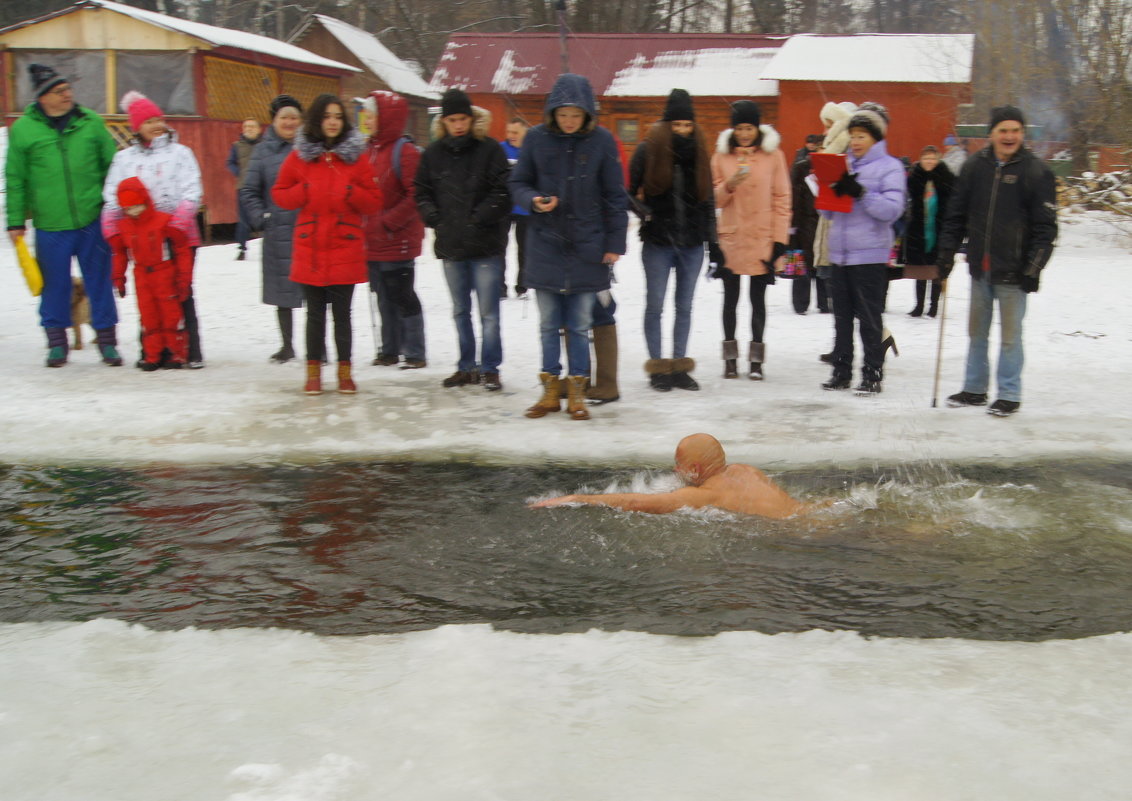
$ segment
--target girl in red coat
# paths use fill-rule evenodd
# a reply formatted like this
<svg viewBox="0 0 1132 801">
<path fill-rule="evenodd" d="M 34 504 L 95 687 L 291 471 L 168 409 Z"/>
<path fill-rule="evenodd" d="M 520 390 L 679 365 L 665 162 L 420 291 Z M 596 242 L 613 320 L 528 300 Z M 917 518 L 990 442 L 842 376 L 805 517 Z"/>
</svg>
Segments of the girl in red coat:
<svg viewBox="0 0 1132 801">
<path fill-rule="evenodd" d="M 321 366 L 325 356 L 326 306 L 331 304 L 334 317 L 334 335 L 338 358 L 338 391 L 349 395 L 357 391 L 351 375 L 352 332 L 350 314 L 354 285 L 368 281 L 366 261 L 363 216 L 381 208 L 381 197 L 369 160 L 361 158 L 366 140 L 348 121 L 343 103 L 336 97 L 324 94 L 316 98 L 272 189 L 272 199 L 280 208 L 300 210 L 294 230 L 290 279 L 303 286 L 307 312 L 307 380 L 304 390 L 307 394 L 321 394 Z"/>
<path fill-rule="evenodd" d="M 167 368 L 178 369 L 184 366 L 188 356 L 188 341 L 185 329 L 182 304 L 190 295 L 193 269 L 193 254 L 186 232 L 173 224 L 172 215 L 157 211 L 143 182 L 138 177 L 129 177 L 118 183 L 116 199 L 124 215 L 118 222 L 116 231 L 108 240 L 112 255 L 112 280 L 122 298 L 126 292 L 126 273 L 129 260 L 134 262 L 135 291 L 141 319 L 143 358 L 139 365 L 145 371 L 156 371 L 161 365 L 163 350 L 168 350 L 170 357 L 164 364 Z"/>
</svg>

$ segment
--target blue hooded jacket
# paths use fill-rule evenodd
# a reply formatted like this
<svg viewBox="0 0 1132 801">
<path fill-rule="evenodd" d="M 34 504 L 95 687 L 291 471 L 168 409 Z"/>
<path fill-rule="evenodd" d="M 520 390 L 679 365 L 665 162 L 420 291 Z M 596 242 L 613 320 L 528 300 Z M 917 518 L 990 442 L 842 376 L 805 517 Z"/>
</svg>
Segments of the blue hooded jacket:
<svg viewBox="0 0 1132 801">
<path fill-rule="evenodd" d="M 532 212 L 527 226 L 525 283 L 529 287 L 568 294 L 609 289 L 612 268 L 602 263 L 604 253 L 625 254 L 628 200 L 618 148 L 611 132 L 597 126 L 595 101 L 589 82 L 585 77 L 569 73 L 559 76 L 544 106 L 545 122 L 532 128 L 527 135 L 518 161 L 512 170 L 509 185 L 515 204 L 533 211 L 533 198 L 556 196 L 560 202 L 552 212 Z M 580 131 L 565 135 L 554 122 L 553 110 L 566 106 L 582 108 L 588 116 Z"/>
</svg>

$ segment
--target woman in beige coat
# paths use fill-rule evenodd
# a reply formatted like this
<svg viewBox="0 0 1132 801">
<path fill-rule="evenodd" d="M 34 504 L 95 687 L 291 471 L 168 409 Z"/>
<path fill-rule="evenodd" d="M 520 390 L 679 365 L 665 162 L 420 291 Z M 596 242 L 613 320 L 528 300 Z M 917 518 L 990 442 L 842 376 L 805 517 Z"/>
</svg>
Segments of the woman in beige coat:
<svg viewBox="0 0 1132 801">
<path fill-rule="evenodd" d="M 715 271 L 725 285 L 723 311 L 725 378 L 737 378 L 736 313 L 740 291 L 740 276 L 749 276 L 749 294 L 751 305 L 751 340 L 748 353 L 750 380 L 762 380 L 765 349 L 763 338 L 766 317 L 765 292 L 767 286 L 775 282 L 775 272 L 787 246 L 791 216 L 792 188 L 785 158 L 779 147 L 780 136 L 772 127 L 760 124 L 760 108 L 751 100 L 732 103 L 731 128 L 720 134 L 711 162 L 715 201 L 721 212 L 718 225 L 718 238 L 726 263 Z"/>
</svg>

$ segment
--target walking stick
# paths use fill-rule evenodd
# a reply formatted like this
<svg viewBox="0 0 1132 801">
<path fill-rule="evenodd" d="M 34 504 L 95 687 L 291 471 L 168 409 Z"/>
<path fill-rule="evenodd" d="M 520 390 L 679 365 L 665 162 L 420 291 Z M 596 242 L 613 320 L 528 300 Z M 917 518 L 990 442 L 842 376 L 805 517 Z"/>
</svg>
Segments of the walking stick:
<svg viewBox="0 0 1132 801">
<path fill-rule="evenodd" d="M 380 343 L 376 319 L 376 294 L 371 288 L 368 292 L 369 300 L 369 308 L 371 324 L 371 330 L 374 343 L 375 352 L 375 360 L 380 354 Z"/>
<path fill-rule="evenodd" d="M 947 279 L 941 281 L 941 291 L 942 299 L 940 307 L 939 334 L 937 349 L 936 363 L 931 404 L 931 408 L 936 408 L 938 396 L 942 362 L 942 357 L 947 305 Z"/>
</svg>

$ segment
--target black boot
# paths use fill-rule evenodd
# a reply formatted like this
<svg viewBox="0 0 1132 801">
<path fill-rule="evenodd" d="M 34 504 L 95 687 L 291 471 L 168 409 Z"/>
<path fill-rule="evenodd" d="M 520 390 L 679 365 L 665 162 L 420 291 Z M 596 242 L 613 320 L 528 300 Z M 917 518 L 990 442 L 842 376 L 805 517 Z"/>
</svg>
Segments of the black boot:
<svg viewBox="0 0 1132 801">
<path fill-rule="evenodd" d="M 672 376 L 672 360 L 666 359 L 648 359 L 645 364 L 645 370 L 649 377 L 651 389 L 661 392 L 667 392 L 671 391 L 673 387 Z"/>
<path fill-rule="evenodd" d="M 686 357 L 672 359 L 671 385 L 675 388 L 691 391 L 698 391 L 700 387 L 689 373 L 695 368 L 695 363 L 693 359 Z"/>
<path fill-rule="evenodd" d="M 293 318 L 292 309 L 284 307 L 277 307 L 277 318 L 282 340 L 282 346 L 280 350 L 271 355 L 270 359 L 277 363 L 285 363 L 295 358 L 295 353 L 292 346 L 293 328 Z"/>
</svg>

